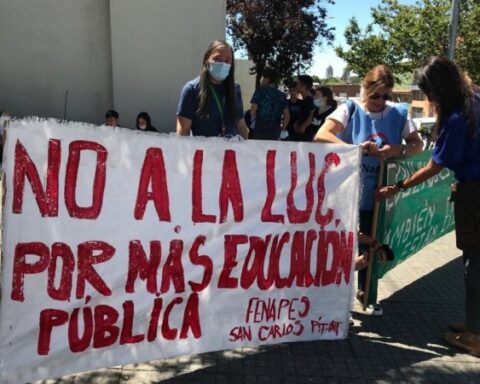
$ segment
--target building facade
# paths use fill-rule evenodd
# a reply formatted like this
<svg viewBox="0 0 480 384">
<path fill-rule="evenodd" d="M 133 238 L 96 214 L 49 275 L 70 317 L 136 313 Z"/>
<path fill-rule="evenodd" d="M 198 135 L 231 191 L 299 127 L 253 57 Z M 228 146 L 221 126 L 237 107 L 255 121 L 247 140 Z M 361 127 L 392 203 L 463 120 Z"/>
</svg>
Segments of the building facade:
<svg viewBox="0 0 480 384">
<path fill-rule="evenodd" d="M 129 127 L 134 126 L 136 115 L 141 111 L 147 111 L 152 117 L 152 121 L 159 131 L 167 132 L 175 130 L 175 114 L 180 92 L 184 83 L 198 75 L 205 50 L 212 40 L 225 38 L 225 0 L 219 0 L 60 0 L 0 0 L 0 50 L 2 56 L 0 62 L 0 110 L 7 110 L 17 117 L 32 116 L 61 118 L 98 124 L 102 123 L 106 110 L 113 108 L 120 112 L 120 124 Z"/>
<path fill-rule="evenodd" d="M 327 84 L 327 85 L 332 91 L 335 97 L 344 98 L 360 97 L 360 85 L 352 84 Z"/>
<path fill-rule="evenodd" d="M 253 68 L 254 64 L 251 60 L 245 59 L 235 59 L 235 82 L 239 84 L 241 88 L 244 111 L 246 112 L 251 106 L 251 99 L 255 91 L 255 87 L 256 75 L 251 73 L 251 68 Z"/>
<path fill-rule="evenodd" d="M 429 102 L 424 93 L 419 89 L 417 85 L 412 85 L 412 93 L 411 116 L 414 118 L 420 118 L 435 117 L 435 110 L 433 104 Z"/>
</svg>

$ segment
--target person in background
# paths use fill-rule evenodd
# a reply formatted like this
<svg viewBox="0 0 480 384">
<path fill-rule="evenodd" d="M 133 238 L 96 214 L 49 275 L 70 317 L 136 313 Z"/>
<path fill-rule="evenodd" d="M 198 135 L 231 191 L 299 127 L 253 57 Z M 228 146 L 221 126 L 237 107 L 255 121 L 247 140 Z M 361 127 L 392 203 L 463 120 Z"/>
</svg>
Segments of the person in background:
<svg viewBox="0 0 480 384">
<path fill-rule="evenodd" d="M 251 118 L 255 123 L 252 138 L 259 140 L 280 140 L 281 131 L 286 129 L 290 118 L 289 113 L 286 95 L 278 89 L 278 84 L 279 76 L 277 71 L 269 67 L 265 67 L 262 73 L 261 86 L 257 88 L 251 100 L 251 106 L 250 110 Z"/>
<path fill-rule="evenodd" d="M 449 324 L 451 331 L 443 336 L 447 342 L 476 357 L 480 357 L 480 89 L 473 86 L 469 78 L 461 73 L 456 64 L 444 57 L 431 57 L 418 73 L 418 85 L 436 109 L 437 119 L 434 127 L 437 137 L 430 159 L 426 166 L 420 169 L 412 175 L 392 185 L 378 189 L 376 196 L 378 200 L 382 200 L 416 185 L 438 174 L 444 167 L 453 171 L 456 181 L 452 186 L 451 200 L 454 204 L 456 246 L 463 251 L 465 290 L 465 322 Z"/>
<path fill-rule="evenodd" d="M 158 132 L 156 128 L 151 124 L 151 119 L 150 115 L 146 112 L 140 112 L 137 117 L 136 122 L 136 130 L 144 131 L 157 132 Z"/>
<path fill-rule="evenodd" d="M 298 93 L 296 89 L 296 81 L 291 80 L 285 83 L 288 89 L 288 96 L 287 101 L 289 113 L 289 121 L 287 127 L 287 133 L 286 137 L 282 138 L 282 140 L 290 141 L 290 136 L 294 131 L 294 125 L 296 121 L 300 118 L 301 109 L 300 104 L 301 106 L 301 100 Z"/>
<path fill-rule="evenodd" d="M 249 130 L 248 137 L 250 140 L 253 136 L 253 132 L 255 125 L 255 120 L 252 120 L 250 109 L 249 109 L 245 112 L 244 117 L 244 119 L 245 123 Z"/>
<path fill-rule="evenodd" d="M 408 115 L 408 105 L 401 103 L 390 103 L 394 82 L 393 75 L 388 67 L 384 65 L 378 65 L 369 71 L 362 80 L 363 96 L 359 104 L 348 100 L 329 115 L 316 134 L 314 141 L 328 143 L 337 143 L 360 144 L 363 150 L 361 173 L 360 206 L 360 232 L 366 235 L 371 235 L 373 218 L 374 196 L 378 181 L 380 161 L 394 157 L 406 157 L 417 153 L 422 150 L 423 143 Z M 358 290 L 356 296 L 359 301 L 363 302 L 366 282 L 366 270 L 361 270 L 358 276 Z M 383 315 L 383 310 L 377 303 L 368 307 L 368 312 L 374 315 Z M 361 253 L 365 250 L 365 246 L 360 246 Z"/>
<path fill-rule="evenodd" d="M 313 81 L 311 77 L 307 75 L 302 75 L 297 78 L 295 91 L 301 95 L 301 99 L 297 100 L 299 111 L 297 118 L 290 127 L 288 140 L 293 141 L 311 141 L 312 139 L 306 129 L 311 125 L 315 108 L 314 101 L 311 92 Z"/>
<path fill-rule="evenodd" d="M 337 107 L 337 101 L 334 99 L 332 90 L 326 86 L 318 86 L 313 89 L 312 94 L 314 98 L 314 103 L 316 108 L 314 112 L 313 117 L 312 124 L 307 128 L 306 133 L 311 139 L 308 141 L 313 141 L 313 139 L 320 126 L 322 126 L 326 119 Z"/>
<path fill-rule="evenodd" d="M 105 119 L 105 125 L 109 126 L 114 128 L 118 126 L 119 119 L 119 115 L 117 111 L 113 110 L 110 110 L 106 112 Z"/>
<path fill-rule="evenodd" d="M 248 129 L 244 121 L 243 104 L 240 88 L 234 81 L 234 56 L 232 47 L 226 42 L 222 40 L 217 40 L 211 43 L 204 55 L 200 73 L 198 77 L 186 83 L 181 92 L 177 110 L 177 118 L 176 131 L 178 135 L 186 136 L 191 133 L 195 136 L 224 136 L 231 137 L 239 134 L 246 140 L 248 136 Z"/>
<path fill-rule="evenodd" d="M 369 252 L 367 252 L 367 248 L 372 248 L 372 253 L 377 259 L 381 263 L 385 263 L 387 259 L 387 250 L 385 245 L 379 243 L 377 239 L 359 232 L 358 235 L 358 242 L 366 247 L 360 254 L 356 256 L 354 260 L 355 270 L 357 271 L 362 270 L 368 266 L 368 262 Z"/>
</svg>

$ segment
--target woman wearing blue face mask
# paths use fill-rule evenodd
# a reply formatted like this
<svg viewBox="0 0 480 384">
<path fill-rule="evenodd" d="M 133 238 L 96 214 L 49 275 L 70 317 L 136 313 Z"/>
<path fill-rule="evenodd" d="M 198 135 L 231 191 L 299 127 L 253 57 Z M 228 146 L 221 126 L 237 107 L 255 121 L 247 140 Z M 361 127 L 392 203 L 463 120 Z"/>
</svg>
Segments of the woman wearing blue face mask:
<svg viewBox="0 0 480 384">
<path fill-rule="evenodd" d="M 223 40 L 217 40 L 210 44 L 204 56 L 200 76 L 186 83 L 182 90 L 177 110 L 177 120 L 176 131 L 178 135 L 187 136 L 191 133 L 195 136 L 222 136 L 231 137 L 239 134 L 246 139 L 248 135 L 248 129 L 243 118 L 243 103 L 239 85 L 234 83 L 234 69 L 233 48 Z"/>
</svg>

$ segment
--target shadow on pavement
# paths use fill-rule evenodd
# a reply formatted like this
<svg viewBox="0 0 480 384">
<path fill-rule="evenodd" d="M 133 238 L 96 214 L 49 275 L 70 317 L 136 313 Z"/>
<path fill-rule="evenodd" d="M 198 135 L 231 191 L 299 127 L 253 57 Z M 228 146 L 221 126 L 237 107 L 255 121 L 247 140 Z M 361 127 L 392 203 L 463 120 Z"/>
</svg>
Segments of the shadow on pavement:
<svg viewBox="0 0 480 384">
<path fill-rule="evenodd" d="M 223 358 L 221 353 L 203 355 L 210 367 L 162 381 L 162 384 L 197 383 L 399 383 L 478 383 L 480 375 L 480 360 L 461 354 L 447 347 L 441 338 L 449 322 L 462 320 L 464 308 L 463 265 L 459 257 L 396 292 L 381 303 L 386 314 L 381 317 L 374 317 L 358 312 L 354 313 L 355 324 L 348 340 L 329 342 L 325 341 L 285 344 L 260 348 L 255 354 L 238 359 Z"/>
<path fill-rule="evenodd" d="M 202 354 L 141 364 L 125 366 L 121 373 L 110 371 L 99 380 L 97 371 L 76 376 L 75 383 L 146 383 L 179 384 L 214 383 L 241 384 L 282 383 L 287 384 L 322 383 L 480 383 L 480 360 L 448 348 L 441 338 L 448 323 L 462 320 L 464 307 L 463 267 L 460 256 L 454 260 L 433 271 L 396 292 L 381 303 L 385 314 L 381 317 L 370 316 L 360 312 L 354 312 L 355 324 L 347 341 L 322 341 L 294 343 Z M 47 383 L 58 383 L 52 380 Z"/>
</svg>

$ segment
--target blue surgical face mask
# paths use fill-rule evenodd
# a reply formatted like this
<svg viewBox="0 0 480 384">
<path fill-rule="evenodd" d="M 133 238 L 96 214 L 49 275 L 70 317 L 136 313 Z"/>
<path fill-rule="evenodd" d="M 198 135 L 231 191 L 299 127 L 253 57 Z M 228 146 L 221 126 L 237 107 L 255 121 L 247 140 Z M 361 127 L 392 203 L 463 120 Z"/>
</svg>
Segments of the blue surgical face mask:
<svg viewBox="0 0 480 384">
<path fill-rule="evenodd" d="M 215 80 L 220 81 L 224 81 L 228 76 L 230 72 L 231 64 L 219 62 L 209 62 L 208 65 L 208 69 L 209 73 Z"/>
<path fill-rule="evenodd" d="M 323 104 L 321 99 L 314 99 L 314 104 L 317 108 L 321 108 Z"/>
</svg>

